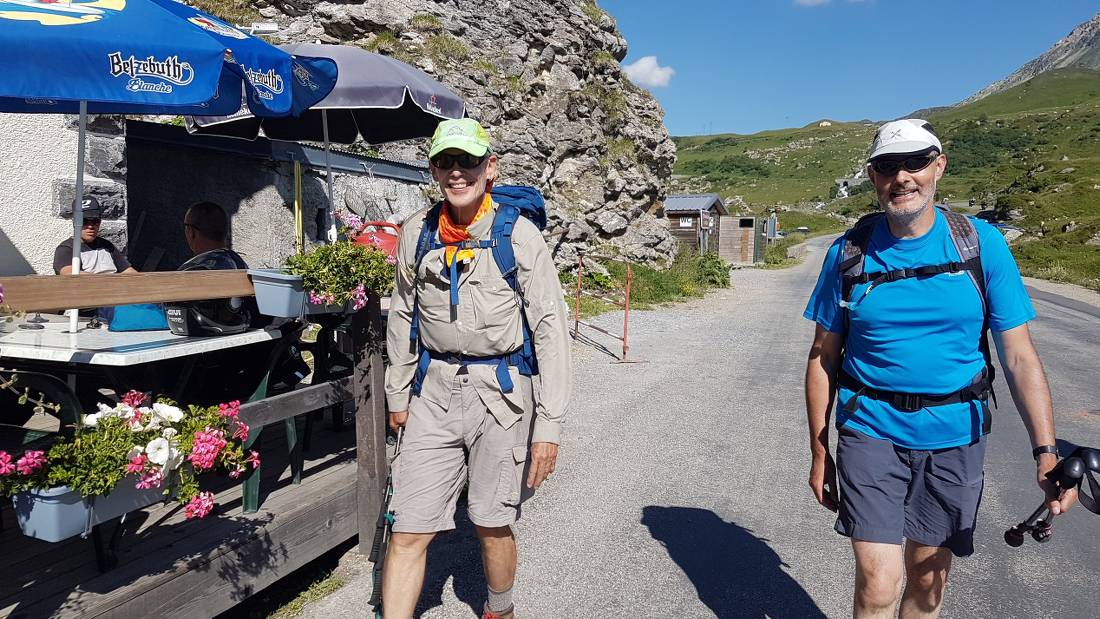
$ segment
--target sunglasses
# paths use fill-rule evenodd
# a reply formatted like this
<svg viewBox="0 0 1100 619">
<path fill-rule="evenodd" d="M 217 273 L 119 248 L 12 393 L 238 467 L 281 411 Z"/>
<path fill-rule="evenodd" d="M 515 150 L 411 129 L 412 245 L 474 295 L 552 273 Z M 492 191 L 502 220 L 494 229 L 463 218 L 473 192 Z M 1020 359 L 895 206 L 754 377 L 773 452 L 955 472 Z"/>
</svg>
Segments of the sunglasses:
<svg viewBox="0 0 1100 619">
<path fill-rule="evenodd" d="M 910 157 L 905 159 L 882 159 L 876 160 L 870 163 L 871 168 L 877 173 L 887 176 L 891 176 L 896 174 L 902 169 L 912 173 L 918 172 L 924 169 L 933 163 L 938 157 L 939 153 L 929 153 L 931 154 Z"/>
<path fill-rule="evenodd" d="M 458 155 L 442 153 L 437 155 L 430 160 L 431 164 L 438 169 L 445 170 L 451 169 L 457 164 L 461 169 L 472 170 L 478 168 L 484 160 L 485 156 L 478 157 L 464 152 Z"/>
<path fill-rule="evenodd" d="M 99 219 L 85 218 L 81 224 L 85 227 L 93 227 L 100 226 L 101 220 Z"/>
</svg>

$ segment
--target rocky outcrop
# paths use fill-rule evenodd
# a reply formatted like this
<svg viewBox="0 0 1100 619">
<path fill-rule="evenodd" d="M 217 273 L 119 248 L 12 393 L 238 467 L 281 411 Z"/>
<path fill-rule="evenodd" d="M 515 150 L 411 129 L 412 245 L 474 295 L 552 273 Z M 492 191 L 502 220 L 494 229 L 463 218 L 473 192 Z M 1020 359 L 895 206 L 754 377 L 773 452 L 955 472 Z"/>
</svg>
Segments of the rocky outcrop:
<svg viewBox="0 0 1100 619">
<path fill-rule="evenodd" d="M 1007 77 L 988 86 L 964 101 L 960 105 L 973 102 L 995 93 L 1009 89 L 1033 78 L 1042 73 L 1063 68 L 1072 68 L 1100 70 L 1100 13 L 1091 19 L 1077 26 L 1064 38 L 1055 43 L 1049 50 L 1026 64 Z"/>
<path fill-rule="evenodd" d="M 649 93 L 631 84 L 619 67 L 628 47 L 612 19 L 590 0 L 382 0 L 356 4 L 310 0 L 252 0 L 262 16 L 280 23 L 284 29 L 272 38 L 275 42 L 316 41 L 357 45 L 413 63 L 465 97 L 470 116 L 482 122 L 490 132 L 501 157 L 503 182 L 537 185 L 547 198 L 549 215 L 546 237 L 560 265 L 572 264 L 579 248 L 611 252 L 655 265 L 669 264 L 676 249 L 665 220 L 653 216 L 662 202 L 675 158 L 675 148 L 663 123 L 663 110 Z M 413 159 L 426 157 L 424 142 L 379 146 L 384 156 Z"/>
</svg>

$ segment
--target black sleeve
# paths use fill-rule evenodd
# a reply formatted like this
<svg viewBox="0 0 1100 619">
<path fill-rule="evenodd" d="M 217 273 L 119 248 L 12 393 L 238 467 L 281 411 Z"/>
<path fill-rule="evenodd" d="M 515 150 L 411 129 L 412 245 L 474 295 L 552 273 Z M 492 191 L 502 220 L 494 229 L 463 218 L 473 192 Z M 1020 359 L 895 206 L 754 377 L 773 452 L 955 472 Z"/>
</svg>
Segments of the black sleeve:
<svg viewBox="0 0 1100 619">
<path fill-rule="evenodd" d="M 116 272 L 120 273 L 131 267 L 131 265 L 125 255 L 120 252 L 113 244 L 104 239 L 116 268 Z"/>
<path fill-rule="evenodd" d="M 72 256 L 73 254 L 71 241 L 68 242 L 62 242 L 55 250 L 53 261 L 53 267 L 55 274 L 60 274 L 62 267 L 71 266 Z"/>
</svg>

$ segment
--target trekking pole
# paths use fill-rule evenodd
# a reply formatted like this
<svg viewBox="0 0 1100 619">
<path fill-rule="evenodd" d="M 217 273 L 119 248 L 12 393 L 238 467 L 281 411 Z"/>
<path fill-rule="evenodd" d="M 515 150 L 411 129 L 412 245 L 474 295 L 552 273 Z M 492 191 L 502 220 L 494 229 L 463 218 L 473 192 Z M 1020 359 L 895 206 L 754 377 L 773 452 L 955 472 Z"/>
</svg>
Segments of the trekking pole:
<svg viewBox="0 0 1100 619">
<path fill-rule="evenodd" d="M 1024 542 L 1026 534 L 1030 533 L 1036 542 L 1043 543 L 1049 541 L 1053 534 L 1053 518 L 1044 501 L 1027 519 L 1005 531 L 1004 539 L 1007 544 L 1013 547 L 1020 547 Z M 1074 454 L 1058 463 L 1054 469 L 1047 473 L 1047 478 L 1056 484 L 1059 488 L 1066 490 L 1079 486 L 1083 477 L 1089 468 L 1084 459 L 1078 455 L 1082 450 L 1076 450 Z M 1089 450 L 1094 452 L 1093 457 L 1096 461 L 1098 471 L 1100 469 L 1100 455 L 1096 455 L 1094 450 Z"/>
<path fill-rule="evenodd" d="M 394 455 L 390 460 L 390 464 L 383 495 L 383 499 L 369 556 L 369 560 L 374 564 L 372 575 L 373 591 L 368 603 L 374 610 L 376 619 L 382 619 L 383 615 L 382 586 L 382 571 L 394 520 L 394 513 L 389 510 L 389 504 L 393 494 L 392 475 L 392 464 L 398 455 L 400 451 L 404 427 L 400 427 L 395 439 L 387 436 L 387 445 L 394 445 Z"/>
</svg>

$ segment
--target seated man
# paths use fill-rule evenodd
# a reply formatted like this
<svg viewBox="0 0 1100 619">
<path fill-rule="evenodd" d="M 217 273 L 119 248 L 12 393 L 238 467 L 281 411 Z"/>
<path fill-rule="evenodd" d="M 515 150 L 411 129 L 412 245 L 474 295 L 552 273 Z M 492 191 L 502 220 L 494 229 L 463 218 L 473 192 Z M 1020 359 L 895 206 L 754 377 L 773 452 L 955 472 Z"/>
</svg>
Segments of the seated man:
<svg viewBox="0 0 1100 619">
<path fill-rule="evenodd" d="M 179 271 L 245 269 L 249 268 L 241 257 L 228 246 L 229 221 L 224 209 L 212 202 L 199 202 L 189 207 L 184 217 L 184 236 L 189 248 L 195 255 L 179 267 Z M 259 314 L 254 297 L 243 299 L 238 298 L 197 302 L 191 304 L 199 313 L 219 323 L 232 324 L 248 323 L 251 327 L 263 327 L 270 323 Z"/>
<path fill-rule="evenodd" d="M 82 199 L 83 225 L 81 230 L 80 273 L 133 273 L 138 272 L 130 264 L 126 257 L 109 241 L 99 236 L 103 210 L 99 203 L 94 197 L 87 196 Z M 55 274 L 72 274 L 73 238 L 68 238 L 60 243 L 55 250 L 53 265 Z M 76 205 L 74 200 L 73 206 L 74 210 Z"/>
<path fill-rule="evenodd" d="M 265 360 L 276 345 L 275 341 L 205 353 L 196 371 L 199 375 L 191 384 L 196 390 L 187 394 L 186 401 L 193 403 L 227 401 L 233 399 L 246 399 L 257 384 L 265 368 Z M 229 218 L 218 204 L 200 201 L 189 208 L 184 217 L 184 235 L 189 248 L 195 255 L 179 267 L 179 271 L 246 269 L 247 265 L 240 255 L 229 247 Z M 254 297 L 207 300 L 175 304 L 169 308 L 169 323 L 174 321 L 173 311 L 182 310 L 191 315 L 185 317 L 189 335 L 215 335 L 240 331 L 249 328 L 262 328 L 270 324 L 271 318 L 260 314 Z"/>
</svg>

